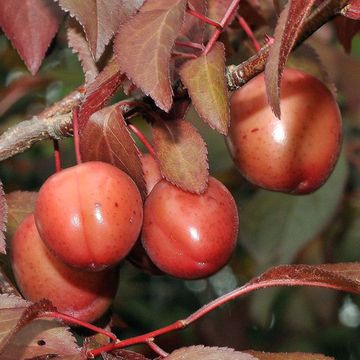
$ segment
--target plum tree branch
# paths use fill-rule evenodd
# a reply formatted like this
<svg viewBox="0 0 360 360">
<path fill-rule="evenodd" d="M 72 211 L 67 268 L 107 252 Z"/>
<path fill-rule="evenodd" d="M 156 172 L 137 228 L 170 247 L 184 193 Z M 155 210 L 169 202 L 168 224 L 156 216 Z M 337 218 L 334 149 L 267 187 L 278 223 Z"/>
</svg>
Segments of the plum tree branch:
<svg viewBox="0 0 360 360">
<path fill-rule="evenodd" d="M 38 115 L 28 120 L 21 122 L 3 133 L 0 137 L 0 161 L 9 158 L 26 150 L 37 142 L 50 139 L 59 139 L 72 135 L 72 109 L 80 104 L 84 97 L 84 89 L 81 87 L 73 92 Z M 269 51 L 270 45 L 266 44 L 253 56 L 237 66 L 233 65 L 228 66 L 226 75 L 229 89 L 233 90 L 242 86 L 259 73 L 263 71 Z M 349 0 L 324 0 L 307 20 L 303 28 L 297 41 L 297 45 L 299 45 L 324 24 L 329 21 L 343 9 L 347 4 Z"/>
</svg>

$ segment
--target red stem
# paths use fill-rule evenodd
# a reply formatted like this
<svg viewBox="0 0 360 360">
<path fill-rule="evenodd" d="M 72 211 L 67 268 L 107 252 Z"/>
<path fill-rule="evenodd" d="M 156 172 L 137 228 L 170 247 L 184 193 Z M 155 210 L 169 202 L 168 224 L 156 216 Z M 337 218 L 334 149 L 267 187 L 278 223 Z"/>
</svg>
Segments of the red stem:
<svg viewBox="0 0 360 360">
<path fill-rule="evenodd" d="M 146 138 L 142 132 L 135 126 L 134 125 L 129 123 L 128 126 L 131 130 L 138 138 L 146 148 L 150 154 L 154 157 L 156 157 L 156 154 L 154 149 L 150 143 Z"/>
<path fill-rule="evenodd" d="M 182 58 L 195 59 L 198 57 L 194 54 L 190 53 L 186 53 L 177 51 L 173 51 L 171 54 L 172 58 Z"/>
<path fill-rule="evenodd" d="M 213 26 L 217 29 L 220 29 L 221 32 L 222 28 L 221 25 L 217 22 L 213 20 L 198 12 L 188 5 L 187 10 L 185 11 L 191 15 L 212 26 Z"/>
<path fill-rule="evenodd" d="M 184 328 L 215 309 L 226 303 L 251 292 L 259 289 L 263 289 L 271 287 L 288 286 L 304 286 L 328 288 L 342 291 L 346 290 L 341 285 L 305 280 L 283 279 L 277 280 L 267 280 L 248 283 L 241 287 L 216 299 L 202 307 L 184 320 L 179 320 L 172 324 L 148 333 L 111 344 L 93 350 L 89 352 L 89 356 L 97 356 L 103 352 L 108 352 L 119 348 L 123 348 L 132 345 L 143 343 L 147 343 L 160 335 Z M 350 292 L 354 291 L 351 289 L 346 289 Z"/>
<path fill-rule="evenodd" d="M 240 0 L 233 0 L 229 7 L 228 8 L 220 24 L 221 27 L 216 28 L 208 42 L 203 53 L 203 55 L 207 55 L 212 48 L 214 44 L 215 44 L 224 28 L 227 26 L 232 16 L 236 10 L 240 2 Z"/>
<path fill-rule="evenodd" d="M 255 48 L 256 52 L 260 51 L 261 47 L 259 43 L 255 37 L 251 29 L 245 19 L 239 15 L 237 15 L 237 19 L 241 27 L 244 31 L 249 39 L 250 39 L 252 43 L 254 48 Z"/>
<path fill-rule="evenodd" d="M 56 172 L 60 172 L 62 167 L 61 166 L 61 155 L 59 145 L 59 141 L 55 139 L 53 139 L 54 154 L 55 160 L 55 170 Z"/>
<path fill-rule="evenodd" d="M 176 40 L 175 45 L 178 46 L 186 47 L 203 51 L 205 48 L 203 44 L 196 43 L 192 42 L 182 41 L 177 41 Z"/>
<path fill-rule="evenodd" d="M 72 119 L 73 125 L 73 129 L 74 145 L 76 157 L 77 164 L 81 164 L 82 162 L 80 150 L 79 132 L 78 123 L 78 107 L 74 107 L 72 113 L 73 117 Z"/>
<path fill-rule="evenodd" d="M 114 341 L 118 340 L 116 336 L 112 333 L 105 330 L 101 328 L 80 320 L 69 315 L 57 312 L 47 312 L 40 314 L 36 317 L 41 318 L 49 318 L 49 317 L 63 320 L 64 322 L 68 324 L 81 326 L 90 330 L 94 331 L 94 332 L 102 334 L 108 337 Z"/>
<path fill-rule="evenodd" d="M 162 357 L 167 357 L 169 354 L 161 348 L 156 344 L 154 342 L 152 338 L 151 340 L 147 341 L 148 346 L 156 353 Z"/>
</svg>

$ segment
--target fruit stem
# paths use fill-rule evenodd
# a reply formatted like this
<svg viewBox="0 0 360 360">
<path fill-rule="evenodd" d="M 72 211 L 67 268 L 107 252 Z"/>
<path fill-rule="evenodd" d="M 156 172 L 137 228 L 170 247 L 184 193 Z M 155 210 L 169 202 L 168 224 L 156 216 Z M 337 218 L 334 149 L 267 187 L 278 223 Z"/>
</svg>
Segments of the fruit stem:
<svg viewBox="0 0 360 360">
<path fill-rule="evenodd" d="M 80 150 L 79 132 L 78 123 L 78 115 L 79 109 L 78 107 L 74 107 L 72 113 L 73 130 L 74 144 L 76 158 L 77 164 L 81 164 L 82 162 Z"/>
<path fill-rule="evenodd" d="M 191 59 L 195 59 L 198 57 L 194 54 L 190 53 L 186 53 L 177 51 L 173 51 L 171 54 L 172 58 L 184 58 Z"/>
<path fill-rule="evenodd" d="M 233 0 L 229 6 L 223 18 L 220 23 L 220 27 L 217 27 L 214 31 L 205 48 L 203 52 L 203 55 L 207 55 L 212 48 L 214 44 L 215 44 L 224 28 L 227 26 L 230 20 L 237 8 L 240 2 L 240 0 Z"/>
<path fill-rule="evenodd" d="M 192 42 L 184 41 L 176 41 L 175 44 L 176 46 L 185 47 L 186 47 L 203 51 L 205 48 L 203 44 L 196 43 Z"/>
<path fill-rule="evenodd" d="M 56 173 L 61 171 L 61 155 L 59 146 L 59 142 L 57 139 L 53 139 L 54 156 L 55 160 L 55 169 Z"/>
<path fill-rule="evenodd" d="M 345 290 L 342 284 L 335 284 L 318 281 L 291 278 L 287 279 L 266 279 L 262 280 L 260 276 L 240 287 L 216 299 L 205 305 L 195 312 L 183 320 L 179 320 L 169 325 L 151 332 L 138 336 L 106 345 L 88 352 L 88 356 L 95 357 L 104 352 L 109 352 L 114 350 L 132 345 L 143 343 L 148 343 L 154 340 L 157 336 L 165 334 L 173 331 L 182 329 L 186 327 L 220 306 L 237 298 L 243 296 L 256 290 L 272 287 L 287 286 L 305 286 L 331 289 L 343 291 Z M 348 289 L 349 293 L 350 292 L 355 290 Z"/>
<path fill-rule="evenodd" d="M 257 53 L 261 48 L 261 47 L 259 43 L 255 37 L 250 27 L 244 18 L 238 14 L 237 13 L 236 17 L 239 23 L 239 24 L 246 34 L 252 43 L 253 46 Z"/>
<path fill-rule="evenodd" d="M 186 11 L 187 11 L 187 13 L 199 19 L 205 23 L 209 24 L 209 25 L 213 26 L 221 31 L 222 31 L 222 25 L 217 22 L 198 12 L 188 3 Z"/>
<path fill-rule="evenodd" d="M 86 322 L 80 320 L 72 316 L 57 312 L 43 312 L 45 313 L 41 313 L 36 317 L 41 318 L 47 318 L 49 317 L 58 319 L 62 320 L 66 323 L 72 325 L 78 325 L 93 331 L 104 335 L 110 338 L 111 340 L 116 341 L 118 340 L 116 336 L 112 333 L 107 331 L 106 330 Z"/>
<path fill-rule="evenodd" d="M 128 123 L 128 126 L 131 130 L 138 138 L 148 151 L 153 157 L 156 157 L 156 154 L 154 149 L 150 143 L 146 138 L 142 132 L 134 125 L 130 123 Z"/>
<path fill-rule="evenodd" d="M 166 358 L 169 354 L 161 348 L 155 343 L 153 338 L 147 341 L 148 346 L 156 353 L 162 357 Z"/>
</svg>

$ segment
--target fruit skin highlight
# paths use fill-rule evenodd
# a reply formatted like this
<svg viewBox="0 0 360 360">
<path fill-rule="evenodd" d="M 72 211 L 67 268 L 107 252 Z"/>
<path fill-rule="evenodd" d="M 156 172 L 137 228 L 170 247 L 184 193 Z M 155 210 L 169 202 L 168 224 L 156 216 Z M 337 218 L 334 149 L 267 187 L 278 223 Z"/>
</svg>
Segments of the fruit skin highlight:
<svg viewBox="0 0 360 360">
<path fill-rule="evenodd" d="M 64 170 L 49 177 L 40 189 L 35 209 L 35 222 L 41 237 L 50 250 L 60 259 L 69 265 L 79 268 L 98 271 L 118 263 L 129 253 L 140 233 L 143 217 L 143 206 L 141 196 L 133 180 L 125 173 L 112 165 L 101 162 L 87 162 Z"/>
<path fill-rule="evenodd" d="M 145 203 L 144 214 L 144 222 L 142 236 L 143 245 L 150 258 L 159 269 L 172 276 L 184 279 L 195 279 L 209 276 L 217 271 L 227 263 L 236 245 L 238 229 L 238 214 L 236 205 L 232 196 L 223 184 L 210 176 L 208 188 L 204 193 L 199 195 L 186 192 L 164 180 L 160 181 L 153 189 Z"/>
<path fill-rule="evenodd" d="M 306 194 L 315 191 L 327 180 L 335 165 L 340 153 L 342 133 L 340 112 L 337 104 L 332 94 L 324 84 L 313 76 L 298 70 L 287 68 L 284 72 L 281 84 L 281 120 L 277 119 L 272 112 L 267 100 L 265 87 L 264 74 L 260 74 L 232 94 L 231 101 L 231 123 L 227 140 L 227 144 L 235 164 L 245 178 L 256 185 L 269 190 L 286 192 L 296 194 Z"/>
<path fill-rule="evenodd" d="M 40 237 L 35 225 L 33 214 L 27 216 L 19 226 L 11 242 L 11 263 L 15 278 L 21 292 L 26 299 L 35 302 L 45 298 L 49 299 L 59 311 L 87 322 L 92 322 L 101 317 L 108 309 L 116 292 L 117 284 L 116 269 L 108 269 L 101 272 L 87 272 L 67 266 L 57 259 L 46 247 Z"/>
</svg>

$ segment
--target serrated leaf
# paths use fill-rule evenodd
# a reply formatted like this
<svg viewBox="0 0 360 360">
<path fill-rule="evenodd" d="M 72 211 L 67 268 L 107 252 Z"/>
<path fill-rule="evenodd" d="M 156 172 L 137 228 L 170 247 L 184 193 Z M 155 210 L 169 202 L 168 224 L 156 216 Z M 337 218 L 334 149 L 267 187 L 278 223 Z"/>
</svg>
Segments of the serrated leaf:
<svg viewBox="0 0 360 360">
<path fill-rule="evenodd" d="M 204 37 L 205 23 L 201 20 L 187 13 L 186 12 L 184 22 L 180 31 L 180 35 L 186 37 L 190 41 L 196 43 L 202 43 Z M 200 14 L 206 15 L 206 0 L 189 0 L 189 5 Z"/>
<path fill-rule="evenodd" d="M 243 352 L 239 352 L 229 348 L 219 347 L 208 347 L 201 345 L 196 345 L 198 346 L 193 346 L 181 348 L 174 351 L 168 356 L 167 355 L 166 359 L 171 360 L 257 360 L 256 358 L 249 354 Z"/>
<path fill-rule="evenodd" d="M 9 345 L 9 340 L 27 324 L 32 320 L 40 313 L 49 310 L 53 311 L 54 307 L 47 301 L 43 301 L 35 304 L 32 304 L 19 297 L 1 294 L 0 297 L 0 355 L 4 350 L 5 346 Z"/>
<path fill-rule="evenodd" d="M 265 75 L 267 92 L 269 103 L 275 115 L 279 118 L 281 117 L 280 100 L 280 86 L 281 78 L 286 61 L 296 41 L 303 24 L 312 7 L 316 0 L 290 0 L 281 13 L 276 26 L 274 36 L 274 41 L 271 46 L 267 62 L 265 68 Z"/>
<path fill-rule="evenodd" d="M 6 254 L 6 246 L 4 233 L 6 230 L 7 217 L 8 213 L 8 209 L 5 196 L 3 189 L 2 183 L 0 180 L 0 253 L 5 254 Z"/>
<path fill-rule="evenodd" d="M 63 14 L 57 5 L 51 0 L 14 0 L 10 1 L 0 1 L 0 26 L 12 43 L 25 63 L 30 72 L 34 74 L 38 71 L 47 50 L 51 42 L 57 31 L 62 18 Z"/>
<path fill-rule="evenodd" d="M 35 207 L 35 203 L 37 198 L 37 192 L 19 191 L 15 191 L 5 195 L 8 206 L 8 212 L 7 235 L 11 239 L 17 228 L 27 215 L 33 212 Z"/>
<path fill-rule="evenodd" d="M 140 152 L 130 134 L 120 109 L 115 105 L 98 111 L 92 115 L 80 135 L 80 148 L 83 161 L 92 161 L 96 160 L 109 163 L 125 171 L 135 182 L 144 198 L 146 195 L 146 187 L 140 157 Z"/>
<path fill-rule="evenodd" d="M 131 351 L 125 350 L 119 349 L 121 350 L 117 350 L 110 353 L 105 353 L 102 355 L 104 359 L 105 360 L 148 360 L 144 355 Z"/>
<path fill-rule="evenodd" d="M 252 355 L 258 359 L 259 360 L 336 360 L 332 357 L 330 357 L 320 354 L 298 353 L 271 353 L 256 351 L 245 351 L 248 353 Z"/>
<path fill-rule="evenodd" d="M 360 0 L 349 0 L 348 4 L 345 9 L 344 11 L 344 15 L 347 17 L 355 20 L 359 20 L 360 18 Z"/>
<path fill-rule="evenodd" d="M 184 190 L 195 193 L 202 193 L 207 189 L 208 175 L 207 149 L 205 142 L 195 128 L 188 122 L 184 120 L 171 120 L 165 121 L 159 118 L 157 118 L 153 125 L 152 131 L 155 151 L 159 162 L 162 174 L 168 181 L 178 186 Z"/>
<path fill-rule="evenodd" d="M 188 91 L 194 106 L 200 117 L 212 127 L 222 134 L 227 135 L 230 118 L 228 93 L 225 75 L 225 50 L 222 43 L 217 42 L 213 47 L 208 54 L 200 56 L 196 59 L 190 60 L 183 64 L 180 70 L 181 79 Z"/>
<path fill-rule="evenodd" d="M 148 0 L 141 9 L 138 14 L 121 27 L 115 39 L 115 45 L 114 50 L 121 70 L 133 81 L 136 86 L 142 89 L 145 94 L 151 96 L 154 100 L 157 106 L 166 111 L 170 110 L 172 103 L 172 92 L 170 76 L 170 64 L 171 52 L 183 22 L 185 12 L 186 0 Z"/>
<path fill-rule="evenodd" d="M 12 268 L 11 270 L 10 258 L 9 256 L 5 256 L 3 255 L 0 259 L 0 294 L 11 296 L 15 296 L 19 297 L 20 295 L 19 291 L 15 288 L 15 286 L 10 280 L 8 274 L 11 274 Z M 12 281 L 15 283 L 15 280 Z"/>
<path fill-rule="evenodd" d="M 340 15 L 335 18 L 335 25 L 337 34 L 339 41 L 343 47 L 346 52 L 349 53 L 351 52 L 352 42 L 353 37 L 360 31 L 360 21 L 348 18 Z"/>
<path fill-rule="evenodd" d="M 80 132 L 87 122 L 92 114 L 101 109 L 109 100 L 119 87 L 125 77 L 120 71 L 117 63 L 115 60 L 111 60 L 88 87 L 86 91 L 86 96 L 80 108 L 79 115 L 79 126 Z"/>
<path fill-rule="evenodd" d="M 348 292 L 356 294 L 360 294 L 360 263 L 335 263 L 333 264 L 307 265 L 302 264 L 296 265 L 281 265 L 270 269 L 265 272 L 245 285 L 244 288 L 258 289 L 279 286 L 309 286 L 329 288 Z"/>
<path fill-rule="evenodd" d="M 20 330 L 4 350 L 1 356 L 1 360 L 19 360 L 40 359 L 50 359 L 46 355 L 57 355 L 56 359 L 71 360 L 84 360 L 86 359 L 77 345 L 74 337 L 71 333 L 69 328 L 54 320 L 42 319 L 37 319 L 28 324 Z"/>
<path fill-rule="evenodd" d="M 24 360 L 45 354 L 72 355 L 77 354 L 81 351 L 76 344 L 75 339 L 69 331 L 69 328 L 54 320 L 45 320 L 39 319 L 33 320 L 40 314 L 49 311 L 53 311 L 54 308 L 49 301 L 44 300 L 37 303 L 33 304 L 17 296 L 0 295 L 0 356 L 2 360 Z"/>
<path fill-rule="evenodd" d="M 85 76 L 85 80 L 86 84 L 88 84 L 95 80 L 95 79 L 98 74 L 98 70 L 96 65 L 91 54 L 88 44 L 82 31 L 80 26 L 74 21 L 69 20 L 67 24 L 67 38 L 69 47 L 72 48 L 73 53 L 76 53 L 80 62 Z"/>
<path fill-rule="evenodd" d="M 70 12 L 71 15 L 76 18 L 83 27 L 84 31 L 89 42 L 91 51 L 96 61 L 99 60 L 104 51 L 105 47 L 108 43 L 121 24 L 128 20 L 130 16 L 136 12 L 142 5 L 145 0 L 136 0 L 132 1 L 120 0 L 89 0 L 85 1 L 77 0 L 57 0 L 63 9 Z"/>
<path fill-rule="evenodd" d="M 242 227 L 240 240 L 255 258 L 261 268 L 267 267 L 274 264 L 291 262 L 300 249 L 317 235 L 332 218 L 342 198 L 347 178 L 347 166 L 345 157 L 341 156 L 335 169 L 325 185 L 314 193 L 304 196 L 296 196 L 260 190 L 255 197 L 242 208 Z"/>
</svg>

